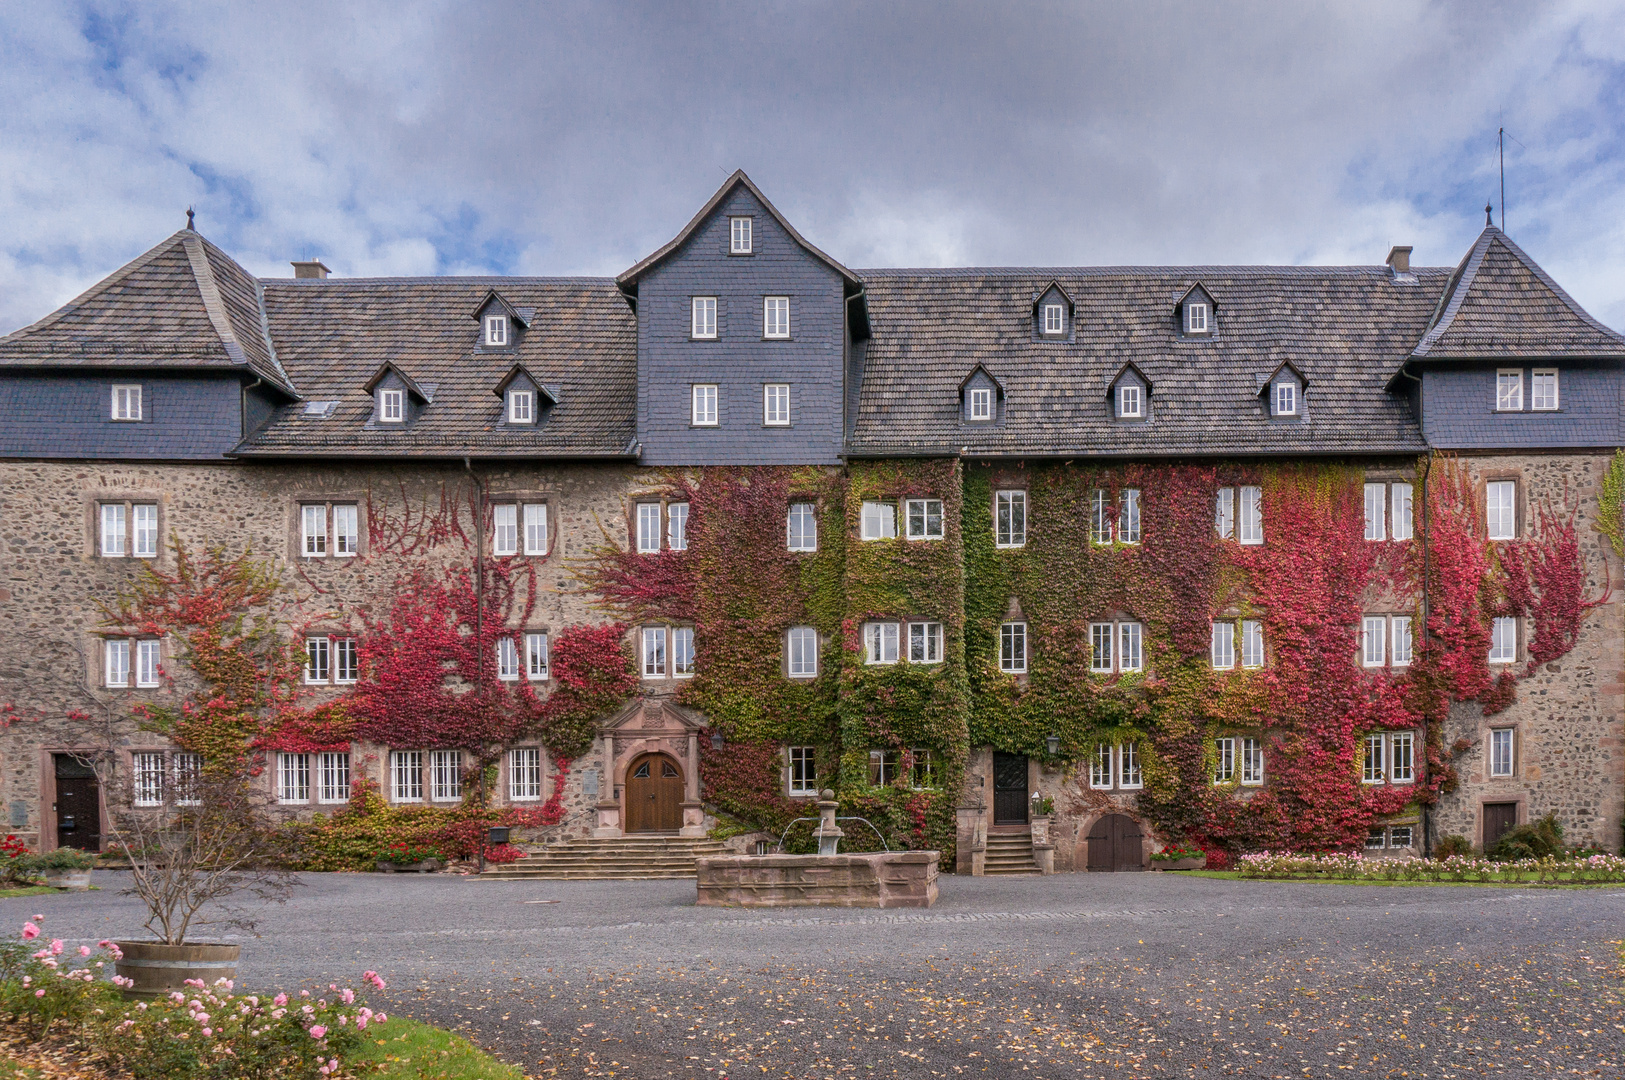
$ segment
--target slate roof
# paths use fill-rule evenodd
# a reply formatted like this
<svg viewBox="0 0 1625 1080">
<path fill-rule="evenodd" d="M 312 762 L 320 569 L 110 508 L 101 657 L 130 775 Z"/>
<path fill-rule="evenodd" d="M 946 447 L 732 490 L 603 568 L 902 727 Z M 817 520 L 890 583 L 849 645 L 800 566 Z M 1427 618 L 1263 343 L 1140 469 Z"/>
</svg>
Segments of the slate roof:
<svg viewBox="0 0 1625 1080">
<path fill-rule="evenodd" d="M 1418 268 L 1414 283 L 1396 282 L 1386 267 L 1196 267 L 861 270 L 873 328 L 849 452 L 855 456 L 950 453 L 1073 457 L 1420 452 L 1426 448 L 1406 399 L 1383 389 L 1426 329 L 1451 273 L 1447 268 Z M 962 423 L 957 387 L 977 363 L 996 377 L 1006 390 L 1004 417 L 997 425 Z M 1310 380 L 1303 418 L 1271 418 L 1257 394 L 1261 382 L 1288 360 Z M 1059 281 L 1076 303 L 1070 340 L 1042 340 L 1033 333 L 1031 298 L 1052 281 Z M 1126 363 L 1132 363 L 1153 385 L 1148 421 L 1118 421 L 1111 414 L 1107 390 Z M 1198 338 L 1181 337 L 1173 307 L 1199 281 L 1220 306 L 1214 335 Z"/>
<path fill-rule="evenodd" d="M 1411 355 L 1418 359 L 1538 359 L 1564 357 L 1625 357 L 1625 337 L 1597 322 L 1509 238 L 1492 226 L 1485 229 L 1454 273 L 1432 321 Z"/>
<path fill-rule="evenodd" d="M 241 444 L 240 457 L 279 457 L 334 454 L 382 457 L 449 457 L 507 455 L 582 458 L 635 456 L 636 376 L 636 322 L 612 278 L 448 278 L 268 279 L 261 282 L 276 351 L 308 402 L 337 402 L 329 413 L 311 413 L 300 403 L 281 408 L 269 424 Z M 403 427 L 372 423 L 374 400 L 364 387 L 387 361 L 412 380 L 430 401 L 416 421 Z M 502 400 L 493 392 L 518 362 L 557 399 L 537 425 L 505 425 Z M 515 309 L 535 308 L 528 329 L 517 331 L 514 346 L 503 349 L 480 348 L 480 324 L 469 316 L 494 288 Z"/>
<path fill-rule="evenodd" d="M 55 312 L 0 339 L 0 367 L 209 369 L 249 372 L 291 395 L 297 394 L 267 335 L 260 282 L 194 230 L 183 229 L 104 279 Z"/>
</svg>

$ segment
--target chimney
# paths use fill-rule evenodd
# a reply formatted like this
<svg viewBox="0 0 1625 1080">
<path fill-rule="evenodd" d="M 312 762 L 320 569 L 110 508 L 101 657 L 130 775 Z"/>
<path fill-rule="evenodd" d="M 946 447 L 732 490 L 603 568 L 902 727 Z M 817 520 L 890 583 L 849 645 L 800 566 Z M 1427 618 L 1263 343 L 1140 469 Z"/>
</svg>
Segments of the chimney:
<svg viewBox="0 0 1625 1080">
<path fill-rule="evenodd" d="M 314 260 L 295 261 L 290 264 L 294 267 L 296 279 L 326 279 L 331 271 L 321 261 Z"/>
<path fill-rule="evenodd" d="M 1410 273 L 1410 256 L 1413 249 L 1409 246 L 1395 246 L 1391 249 L 1386 261 L 1392 272 L 1396 276 Z"/>
</svg>

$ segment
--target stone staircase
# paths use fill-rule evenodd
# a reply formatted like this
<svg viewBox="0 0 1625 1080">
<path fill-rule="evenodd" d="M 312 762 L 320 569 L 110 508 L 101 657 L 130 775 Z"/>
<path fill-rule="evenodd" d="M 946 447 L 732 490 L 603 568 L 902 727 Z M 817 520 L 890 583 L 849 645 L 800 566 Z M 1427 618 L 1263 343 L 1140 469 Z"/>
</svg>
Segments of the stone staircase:
<svg viewBox="0 0 1625 1080">
<path fill-rule="evenodd" d="M 482 877 L 491 879 L 522 880 L 632 880 L 696 878 L 695 860 L 700 857 L 724 854 L 724 844 L 704 839 L 667 836 L 628 836 L 617 838 L 578 838 L 546 846 L 513 863 L 487 867 Z"/>
<path fill-rule="evenodd" d="M 1040 874 L 1039 868 L 1033 858 L 1031 832 L 1026 830 L 1019 832 L 989 832 L 987 836 L 983 871 L 985 875 L 1005 875 Z"/>
</svg>

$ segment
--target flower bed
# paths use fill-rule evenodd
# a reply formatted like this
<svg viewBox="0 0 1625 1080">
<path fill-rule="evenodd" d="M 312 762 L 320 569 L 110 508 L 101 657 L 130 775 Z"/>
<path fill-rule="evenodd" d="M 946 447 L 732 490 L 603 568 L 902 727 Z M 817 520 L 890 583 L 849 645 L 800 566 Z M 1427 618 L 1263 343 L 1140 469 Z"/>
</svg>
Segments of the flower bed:
<svg viewBox="0 0 1625 1080">
<path fill-rule="evenodd" d="M 1243 878 L 1270 879 L 1344 880 L 1556 884 L 1589 883 L 1625 883 L 1625 857 L 1604 854 L 1562 859 L 1552 857 L 1506 861 L 1459 855 L 1437 860 L 1411 857 L 1368 859 L 1358 853 L 1301 854 L 1264 852 L 1241 856 L 1235 867 Z"/>
</svg>

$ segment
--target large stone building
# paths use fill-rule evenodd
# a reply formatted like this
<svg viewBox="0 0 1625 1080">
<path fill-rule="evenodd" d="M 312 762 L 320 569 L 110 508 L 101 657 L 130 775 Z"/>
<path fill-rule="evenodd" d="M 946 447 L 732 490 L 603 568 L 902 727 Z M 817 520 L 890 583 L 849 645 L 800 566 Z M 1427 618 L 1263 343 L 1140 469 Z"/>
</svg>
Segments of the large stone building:
<svg viewBox="0 0 1625 1080">
<path fill-rule="evenodd" d="M 1509 826 L 1554 812 L 1573 841 L 1618 849 L 1625 806 L 1625 668 L 1618 504 L 1603 497 L 1625 426 L 1625 338 L 1596 322 L 1493 225 L 1455 269 L 1411 267 L 1406 247 L 1378 266 L 850 270 L 806 241 L 739 172 L 670 243 L 617 278 L 336 279 L 314 261 L 286 279 L 257 279 L 188 226 L 40 321 L 0 339 L 0 766 L 10 830 L 43 846 L 100 844 L 105 800 L 81 759 L 111 738 L 140 788 L 166 783 L 197 749 L 130 718 L 137 703 L 174 706 L 199 686 L 176 635 L 114 618 L 120 592 L 206 548 L 275 556 L 282 582 L 269 616 L 301 652 L 300 715 L 328 703 L 363 719 L 344 740 L 263 739 L 267 785 L 296 814 L 345 802 L 362 779 L 399 804 L 453 805 L 472 794 L 550 811 L 537 837 L 703 832 L 723 819 L 776 833 L 818 789 L 831 785 L 902 843 L 955 848 L 959 869 L 1140 867 L 1165 842 L 1422 850 L 1447 833 L 1488 844 Z M 482 659 L 450 680 L 491 695 L 502 736 L 471 735 L 401 689 L 402 600 L 436 604 Z M 638 679 L 572 743 L 548 726 L 546 705 L 568 680 L 576 628 L 619 624 Z M 450 612 L 457 581 L 475 583 L 473 615 Z"/>
</svg>

